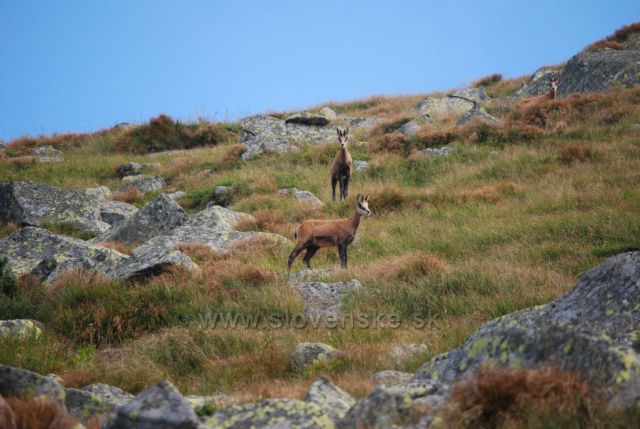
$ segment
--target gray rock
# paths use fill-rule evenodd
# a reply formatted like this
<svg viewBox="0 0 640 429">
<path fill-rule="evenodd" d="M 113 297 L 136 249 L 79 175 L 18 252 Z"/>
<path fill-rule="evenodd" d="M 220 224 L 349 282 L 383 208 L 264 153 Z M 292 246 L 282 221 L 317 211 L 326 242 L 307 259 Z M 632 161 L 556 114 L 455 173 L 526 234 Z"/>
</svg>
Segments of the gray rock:
<svg viewBox="0 0 640 429">
<path fill-rule="evenodd" d="M 335 127 L 331 126 L 322 126 L 306 125 L 295 123 L 286 123 L 287 135 L 290 141 L 299 144 L 305 143 L 318 144 L 323 144 L 333 140 L 337 140 Z"/>
<path fill-rule="evenodd" d="M 448 116 L 461 116 L 463 115 L 474 107 L 474 103 L 472 101 L 463 99 L 463 98 L 443 96 L 435 97 L 429 97 L 425 98 L 414 107 L 418 114 L 436 119 Z"/>
<path fill-rule="evenodd" d="M 127 403 L 118 407 L 115 416 L 107 423 L 107 428 L 112 429 L 196 429 L 199 424 L 198 417 L 188 402 L 170 382 L 165 381 L 143 391 Z"/>
<path fill-rule="evenodd" d="M 63 224 L 71 226 L 78 231 L 100 233 L 106 231 L 111 226 L 101 220 L 99 208 L 100 198 L 87 194 L 83 191 L 69 190 L 31 181 L 16 181 L 0 184 L 0 221 L 37 226 L 47 223 Z"/>
<path fill-rule="evenodd" d="M 137 175 L 133 176 L 127 176 L 122 179 L 123 183 L 116 191 L 121 192 L 134 188 L 138 189 L 143 194 L 148 192 L 161 190 L 166 184 L 165 179 L 161 177 L 155 177 L 144 175 Z"/>
<path fill-rule="evenodd" d="M 478 87 L 480 88 L 472 87 L 460 89 L 453 92 L 452 95 L 469 99 L 474 101 L 477 103 L 483 103 L 490 102 L 491 99 L 486 92 L 484 87 Z"/>
<path fill-rule="evenodd" d="M 125 220 L 133 216 L 138 210 L 136 207 L 125 202 L 109 200 L 100 201 L 100 215 L 103 221 L 114 227 L 120 224 Z"/>
<path fill-rule="evenodd" d="M 493 116 L 480 106 L 476 105 L 476 106 L 467 112 L 458 120 L 457 125 L 462 126 L 471 123 L 481 123 L 493 125 L 497 125 L 501 122 L 497 118 Z"/>
<path fill-rule="evenodd" d="M 284 121 L 270 116 L 262 115 L 258 115 L 242 119 L 239 123 L 240 128 L 245 134 L 240 141 L 247 149 L 242 155 L 242 159 L 247 159 L 266 151 L 271 151 L 279 153 L 283 153 L 292 150 L 292 146 L 288 143 L 287 128 Z"/>
<path fill-rule="evenodd" d="M 322 116 L 326 117 L 330 121 L 335 121 L 338 117 L 335 111 L 332 109 L 328 107 L 323 107 L 319 112 Z"/>
<path fill-rule="evenodd" d="M 406 384 L 410 382 L 413 378 L 414 374 L 393 370 L 383 370 L 372 375 L 371 381 L 376 384 L 383 384 L 387 386 L 394 386 L 402 384 Z"/>
<path fill-rule="evenodd" d="M 111 191 L 108 187 L 104 186 L 101 186 L 93 188 L 85 188 L 81 190 L 85 194 L 99 199 L 100 201 L 104 201 L 108 199 L 111 195 Z"/>
<path fill-rule="evenodd" d="M 356 129 L 367 130 L 371 128 L 376 125 L 377 125 L 378 121 L 373 118 L 357 117 L 354 118 L 350 117 L 344 117 L 345 121 L 348 123 L 349 127 Z"/>
<path fill-rule="evenodd" d="M 350 280 L 341 282 L 331 283 L 316 282 L 302 283 L 296 285 L 297 292 L 301 298 L 304 304 L 304 315 L 309 319 L 320 320 L 330 316 L 337 317 L 339 313 L 343 297 L 362 287 L 358 280 Z"/>
<path fill-rule="evenodd" d="M 117 173 L 118 177 L 123 178 L 129 176 L 135 176 L 141 174 L 142 170 L 142 164 L 135 162 L 129 162 L 129 163 L 122 165 L 117 168 Z"/>
<path fill-rule="evenodd" d="M 633 50 L 606 50 L 590 53 L 581 53 L 571 58 L 564 67 L 559 77 L 558 96 L 561 98 L 575 92 L 586 93 L 607 91 L 615 86 L 631 87 L 640 83 L 640 49 Z"/>
<path fill-rule="evenodd" d="M 425 354 L 428 350 L 428 346 L 425 344 L 420 344 L 413 343 L 409 344 L 404 344 L 394 347 L 391 351 L 391 356 L 396 365 L 400 366 L 405 364 L 410 361 Z"/>
<path fill-rule="evenodd" d="M 455 148 L 449 147 L 443 146 L 445 147 L 437 148 L 427 148 L 419 152 L 423 153 L 432 157 L 438 157 L 447 156 L 452 153 L 454 153 L 458 150 Z"/>
<path fill-rule="evenodd" d="M 65 391 L 63 387 L 52 379 L 45 377 L 24 369 L 0 365 L 0 397 L 17 396 L 24 396 L 45 397 L 63 405 L 65 401 Z"/>
<path fill-rule="evenodd" d="M 50 145 L 45 145 L 43 146 L 39 146 L 33 149 L 33 152 L 36 157 L 37 162 L 44 163 L 56 163 L 64 161 L 64 154 Z"/>
<path fill-rule="evenodd" d="M 577 371 L 591 384 L 608 386 L 612 402 L 619 405 L 633 405 L 640 395 L 640 358 L 637 351 L 637 330 L 640 323 L 640 312 L 637 307 L 640 300 L 640 252 L 630 252 L 613 257 L 584 274 L 573 291 L 545 305 L 509 314 L 484 324 L 458 348 L 436 357 L 430 362 L 422 366 L 416 374 L 416 380 L 435 380 L 451 382 L 467 374 L 486 361 L 510 367 L 532 368 L 553 364 L 566 371 Z"/>
<path fill-rule="evenodd" d="M 288 282 L 292 284 L 296 284 L 305 281 L 309 282 L 312 281 L 330 281 L 331 276 L 337 271 L 333 268 L 325 268 L 323 269 L 314 269 L 312 270 L 306 269 L 298 271 L 293 271 L 289 273 L 285 272 L 281 272 L 275 273 L 278 278 Z"/>
<path fill-rule="evenodd" d="M 200 396 L 192 395 L 188 396 L 184 396 L 199 417 L 201 421 L 205 421 L 219 410 L 227 407 L 235 403 L 235 399 L 230 396 L 222 394 L 216 394 L 218 395 Z"/>
<path fill-rule="evenodd" d="M 258 428 L 281 429 L 335 429 L 335 424 L 319 405 L 309 402 L 281 399 L 270 399 L 257 403 L 231 406 L 217 413 L 204 423 L 206 429 L 251 429 Z"/>
<path fill-rule="evenodd" d="M 82 390 L 90 393 L 106 403 L 112 404 L 117 407 L 118 406 L 123 405 L 130 401 L 134 396 L 127 392 L 119 388 L 105 384 L 99 383 L 95 383 L 83 387 Z"/>
<path fill-rule="evenodd" d="M 410 427 L 415 428 L 427 428 L 447 398 L 448 390 L 446 386 L 435 383 L 423 382 L 394 386 L 379 386 L 367 397 L 359 401 L 349 411 L 338 427 L 343 429 L 352 428 L 363 428 L 380 429 Z"/>
<path fill-rule="evenodd" d="M 106 234 L 100 238 L 100 241 L 113 241 L 128 244 L 145 242 L 157 236 L 168 233 L 186 222 L 188 219 L 186 212 L 172 199 L 165 194 L 161 194 L 136 212 L 131 216 L 123 220 Z"/>
<path fill-rule="evenodd" d="M 70 414 L 79 418 L 86 419 L 93 416 L 99 417 L 103 421 L 111 414 L 115 411 L 117 404 L 110 402 L 104 400 L 98 396 L 88 391 L 72 388 L 67 388 L 65 391 L 65 405 L 69 413 Z"/>
<path fill-rule="evenodd" d="M 562 71 L 562 67 L 552 67 L 546 66 L 540 68 L 530 77 L 529 81 L 523 84 L 514 94 L 517 97 L 528 97 L 548 94 L 550 89 L 549 81 L 553 78 L 558 79 Z"/>
<path fill-rule="evenodd" d="M 335 422 L 341 421 L 349 410 L 356 402 L 354 398 L 346 392 L 333 384 L 321 376 L 311 385 L 306 395 L 304 400 L 319 405 L 326 414 Z"/>
<path fill-rule="evenodd" d="M 186 192 L 182 191 L 178 191 L 167 194 L 167 196 L 175 200 L 182 198 L 184 198 L 187 194 Z"/>
<path fill-rule="evenodd" d="M 201 211 L 192 219 L 186 222 L 185 226 L 208 228 L 219 231 L 233 231 L 236 224 L 240 221 L 256 221 L 251 215 L 244 213 L 234 211 L 217 205 L 213 205 Z"/>
<path fill-rule="evenodd" d="M 352 164 L 354 172 L 362 172 L 367 169 L 369 165 L 367 161 L 361 160 L 353 160 L 353 164 Z"/>
<path fill-rule="evenodd" d="M 317 114 L 306 112 L 299 112 L 288 116 L 285 120 L 285 123 L 289 124 L 290 123 L 306 125 L 318 126 L 322 126 L 327 125 L 330 121 L 329 119 L 321 114 Z"/>
<path fill-rule="evenodd" d="M 0 320 L 0 338 L 7 337 L 23 337 L 38 336 L 42 333 L 41 326 L 42 326 L 40 322 L 34 320 L 24 319 L 15 319 L 11 320 Z"/>
<path fill-rule="evenodd" d="M 55 281 L 65 270 L 83 270 L 89 273 L 100 273 L 112 279 L 119 280 L 150 275 L 170 265 L 180 266 L 190 270 L 197 270 L 197 266 L 185 255 L 181 252 L 159 249 L 153 254 L 132 257 L 122 254 L 112 249 L 70 237 L 58 236 L 46 230 L 33 227 L 24 227 L 0 240 L 0 255 L 8 258 L 8 264 L 13 273 L 17 275 L 31 273 L 50 282 Z"/>
<path fill-rule="evenodd" d="M 292 352 L 289 363 L 289 369 L 292 371 L 304 371 L 309 366 L 322 361 L 326 361 L 334 358 L 338 355 L 338 351 L 329 345 L 322 343 L 308 343 L 304 342 L 297 345 Z"/>
<path fill-rule="evenodd" d="M 306 202 L 312 208 L 319 208 L 324 206 L 324 203 L 312 193 L 309 191 L 300 191 L 294 187 L 289 189 L 281 189 L 277 191 L 279 195 L 290 196 L 294 199 L 300 201 Z"/>
<path fill-rule="evenodd" d="M 214 188 L 214 194 L 219 195 L 221 195 L 232 192 L 233 191 L 233 187 L 232 186 L 224 185 L 219 185 Z"/>
</svg>

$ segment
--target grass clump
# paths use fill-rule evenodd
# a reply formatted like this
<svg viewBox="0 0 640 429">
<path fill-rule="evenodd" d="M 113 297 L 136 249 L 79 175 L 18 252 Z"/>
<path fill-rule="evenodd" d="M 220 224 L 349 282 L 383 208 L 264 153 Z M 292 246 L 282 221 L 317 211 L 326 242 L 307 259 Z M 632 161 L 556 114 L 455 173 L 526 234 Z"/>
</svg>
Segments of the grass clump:
<svg viewBox="0 0 640 429">
<path fill-rule="evenodd" d="M 626 45 L 630 37 L 631 36 L 640 33 L 640 22 L 636 22 L 622 27 L 616 30 L 612 35 L 591 44 L 583 51 L 588 52 L 594 52 L 606 49 L 621 50 L 626 49 Z"/>
</svg>

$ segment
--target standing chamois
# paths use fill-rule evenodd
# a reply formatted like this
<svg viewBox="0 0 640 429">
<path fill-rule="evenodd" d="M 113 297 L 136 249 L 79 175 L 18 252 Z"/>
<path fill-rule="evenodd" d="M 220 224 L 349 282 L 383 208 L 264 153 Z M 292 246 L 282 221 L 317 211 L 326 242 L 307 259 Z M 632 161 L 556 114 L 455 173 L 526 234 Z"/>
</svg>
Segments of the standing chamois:
<svg viewBox="0 0 640 429">
<path fill-rule="evenodd" d="M 299 253 L 306 249 L 306 252 L 303 258 L 303 262 L 307 268 L 312 269 L 310 261 L 319 248 L 337 246 L 342 268 L 347 269 L 347 247 L 351 244 L 355 237 L 362 216 L 370 216 L 371 212 L 368 206 L 368 195 L 357 194 L 356 198 L 355 211 L 352 218 L 336 220 L 310 220 L 306 221 L 298 227 L 295 233 L 296 244 L 294 249 L 288 259 L 288 272 L 290 272 L 292 265 Z"/>
<path fill-rule="evenodd" d="M 549 82 L 550 86 L 549 93 L 535 97 L 525 99 L 519 102 L 516 108 L 518 112 L 522 113 L 532 107 L 540 104 L 550 100 L 555 100 L 558 86 L 558 82 L 556 78 L 551 78 Z"/>
<path fill-rule="evenodd" d="M 352 158 L 348 150 L 348 128 L 344 129 L 337 128 L 338 138 L 341 148 L 331 164 L 331 173 L 332 195 L 333 201 L 336 202 L 336 185 L 339 181 L 340 189 L 340 200 L 345 200 L 348 196 L 348 190 L 352 166 Z"/>
</svg>

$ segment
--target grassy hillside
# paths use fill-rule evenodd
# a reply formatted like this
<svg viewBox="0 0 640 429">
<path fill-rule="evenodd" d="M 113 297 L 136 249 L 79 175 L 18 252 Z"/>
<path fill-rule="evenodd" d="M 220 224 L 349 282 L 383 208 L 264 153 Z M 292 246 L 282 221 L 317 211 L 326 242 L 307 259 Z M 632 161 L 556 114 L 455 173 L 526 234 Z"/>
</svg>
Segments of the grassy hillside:
<svg viewBox="0 0 640 429">
<path fill-rule="evenodd" d="M 205 394 L 224 391 L 245 400 L 260 397 L 301 397 L 313 378 L 322 373 L 353 395 L 361 396 L 371 391 L 370 374 L 385 369 L 413 370 L 425 359 L 455 347 L 483 322 L 507 313 L 546 302 L 572 289 L 579 275 L 606 256 L 640 246 L 640 137 L 640 88 L 599 95 L 577 95 L 538 106 L 523 114 L 514 114 L 511 101 L 496 103 L 489 109 L 503 120 L 502 126 L 473 125 L 457 128 L 452 118 L 423 126 L 419 134 L 408 140 L 394 130 L 421 96 L 378 97 L 342 104 L 329 104 L 337 113 L 378 118 L 381 123 L 369 132 L 352 136 L 352 158 L 369 161 L 369 169 L 352 177 L 351 193 L 369 193 L 373 216 L 363 221 L 357 241 L 350 247 L 350 270 L 334 273 L 333 279 L 359 278 L 364 287 L 347 301 L 346 312 L 385 316 L 387 326 L 376 327 L 251 329 L 203 326 L 215 312 L 256 316 L 298 314 L 303 310 L 293 290 L 272 272 L 284 272 L 291 247 L 253 241 L 220 255 L 204 247 L 187 246 L 183 249 L 204 269 L 201 275 L 172 271 L 145 282 L 117 284 L 73 274 L 46 288 L 33 278 L 19 278 L 21 288 L 0 294 L 0 318 L 36 318 L 49 328 L 41 338 L 0 340 L 0 363 L 61 375 L 68 387 L 102 381 L 134 392 L 168 376 L 184 393 Z M 293 187 L 310 191 L 326 202 L 331 201 L 329 167 L 338 145 L 304 146 L 296 153 L 268 154 L 247 161 L 241 160 L 237 127 L 224 124 L 179 125 L 164 117 L 148 125 L 119 128 L 82 136 L 24 139 L 11 145 L 0 163 L 0 182 L 25 178 L 64 187 L 119 186 L 116 168 L 126 162 L 159 163 L 152 173 L 168 178 L 169 188 L 188 192 L 179 202 L 192 213 L 204 207 L 217 185 L 233 185 L 230 208 L 255 215 L 256 224 L 243 224 L 242 229 L 276 232 L 290 239 L 297 224 L 306 219 L 347 217 L 352 213 L 353 202 L 330 203 L 318 210 L 275 194 L 278 188 Z M 322 341 L 342 350 L 340 358 L 302 374 L 287 372 L 289 353 L 299 341 Z M 400 343 L 427 343 L 430 351 L 417 361 L 396 365 L 387 352 Z M 65 163 L 35 165 L 27 154 L 29 146 L 52 143 L 65 152 Z M 314 260 L 316 268 L 336 267 L 339 262 L 335 251 L 320 251 Z M 420 149 L 445 145 L 458 149 L 449 156 L 435 159 L 419 153 Z M 517 81 L 487 80 L 489 94 L 500 94 L 517 86 Z M 187 151 L 148 154 L 156 149 L 192 149 Z M 138 206 L 154 197 L 152 192 L 135 201 Z M 159 148 L 153 141 L 174 142 Z M 5 224 L 0 235 L 15 229 Z"/>
</svg>

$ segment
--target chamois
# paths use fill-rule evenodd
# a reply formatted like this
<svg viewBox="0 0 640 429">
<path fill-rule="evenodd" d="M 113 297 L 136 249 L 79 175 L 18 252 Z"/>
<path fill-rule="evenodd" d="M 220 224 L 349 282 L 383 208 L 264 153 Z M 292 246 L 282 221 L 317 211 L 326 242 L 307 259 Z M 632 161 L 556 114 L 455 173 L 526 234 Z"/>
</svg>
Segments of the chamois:
<svg viewBox="0 0 640 429">
<path fill-rule="evenodd" d="M 371 212 L 368 206 L 368 195 L 357 194 L 356 198 L 355 211 L 352 218 L 336 220 L 308 220 L 301 224 L 297 229 L 294 236 L 296 240 L 295 248 L 289 256 L 288 261 L 288 272 L 290 272 L 292 265 L 299 253 L 306 249 L 306 252 L 303 258 L 303 262 L 307 268 L 312 269 L 310 261 L 319 248 L 337 246 L 342 268 L 347 269 L 347 247 L 351 244 L 355 237 L 362 216 L 370 216 Z"/>
<path fill-rule="evenodd" d="M 332 195 L 333 201 L 336 202 L 336 185 L 339 181 L 340 191 L 340 200 L 345 200 L 348 196 L 348 190 L 352 166 L 352 158 L 348 150 L 348 128 L 344 129 L 337 128 L 338 138 L 341 148 L 334 159 L 331 165 L 331 173 Z"/>
<path fill-rule="evenodd" d="M 550 86 L 549 93 L 544 95 L 539 96 L 525 99 L 519 102 L 516 109 L 520 112 L 523 112 L 534 106 L 538 105 L 542 103 L 551 100 L 555 100 L 558 86 L 558 82 L 556 78 L 551 78 L 549 82 Z"/>
</svg>

